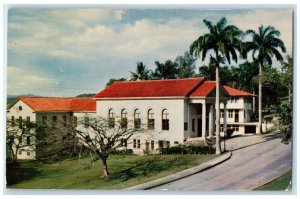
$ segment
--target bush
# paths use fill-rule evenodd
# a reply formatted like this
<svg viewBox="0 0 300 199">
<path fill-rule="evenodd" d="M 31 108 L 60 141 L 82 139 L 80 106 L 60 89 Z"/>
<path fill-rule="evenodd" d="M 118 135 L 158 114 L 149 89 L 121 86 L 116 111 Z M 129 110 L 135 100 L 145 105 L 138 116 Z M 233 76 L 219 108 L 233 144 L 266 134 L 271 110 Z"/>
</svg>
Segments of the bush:
<svg viewBox="0 0 300 199">
<path fill-rule="evenodd" d="M 214 153 L 214 149 L 210 148 L 209 146 L 199 145 L 179 145 L 175 146 L 166 148 L 159 148 L 160 155 L 161 154 L 165 155 L 176 154 L 209 154 Z"/>
<path fill-rule="evenodd" d="M 133 150 L 131 149 L 124 149 L 120 150 L 116 150 L 112 151 L 112 153 L 110 154 L 117 155 L 132 155 L 133 154 Z"/>
</svg>

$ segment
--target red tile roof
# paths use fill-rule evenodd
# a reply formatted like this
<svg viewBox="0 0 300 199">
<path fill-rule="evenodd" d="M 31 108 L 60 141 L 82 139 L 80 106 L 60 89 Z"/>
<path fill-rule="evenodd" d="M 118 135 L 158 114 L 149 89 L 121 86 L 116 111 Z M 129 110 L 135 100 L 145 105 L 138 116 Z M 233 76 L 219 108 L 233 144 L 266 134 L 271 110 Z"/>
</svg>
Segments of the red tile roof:
<svg viewBox="0 0 300 199">
<path fill-rule="evenodd" d="M 19 97 L 19 100 L 21 100 L 31 108 L 36 111 L 40 111 L 38 112 L 45 111 L 96 111 L 96 102 L 94 99 L 90 98 L 67 98 L 47 97 Z"/>
<path fill-rule="evenodd" d="M 193 97 L 197 97 L 202 96 L 206 97 L 207 96 L 214 90 L 216 86 L 216 82 L 214 81 L 205 81 L 202 85 L 197 88 L 190 96 Z M 224 90 L 231 96 L 233 97 L 235 96 L 250 97 L 254 97 L 257 96 L 250 93 L 236 89 L 227 86 L 223 86 Z"/>
<path fill-rule="evenodd" d="M 143 97 L 182 97 L 187 96 L 199 85 L 204 81 L 204 78 L 190 78 L 186 79 L 179 79 L 157 80 L 134 81 L 124 82 L 116 82 L 102 91 L 96 94 L 95 98 L 120 98 Z"/>
<path fill-rule="evenodd" d="M 236 96 L 251 97 L 255 97 L 258 96 L 247 92 L 232 88 L 227 86 L 223 86 L 225 90 L 229 93 L 230 96 Z"/>
</svg>

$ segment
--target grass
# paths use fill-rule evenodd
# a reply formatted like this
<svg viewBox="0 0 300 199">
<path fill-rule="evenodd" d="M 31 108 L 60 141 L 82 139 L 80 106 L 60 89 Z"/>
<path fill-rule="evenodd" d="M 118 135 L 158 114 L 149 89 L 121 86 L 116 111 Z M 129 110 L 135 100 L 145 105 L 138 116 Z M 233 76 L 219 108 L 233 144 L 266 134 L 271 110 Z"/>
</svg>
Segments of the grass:
<svg viewBox="0 0 300 199">
<path fill-rule="evenodd" d="M 98 161 L 91 165 L 91 159 L 71 160 L 62 161 L 50 164 L 46 164 L 36 161 L 20 161 L 16 164 L 7 163 L 7 188 L 38 189 L 99 189 L 104 190 L 121 189 L 156 179 L 160 178 L 190 167 L 198 165 L 204 162 L 217 157 L 217 155 L 162 155 L 144 156 L 128 155 L 124 156 L 120 155 L 111 155 L 108 162 L 110 174 L 110 178 L 106 179 L 101 177 L 103 171 L 101 161 Z"/>
<path fill-rule="evenodd" d="M 282 176 L 274 180 L 269 183 L 255 189 L 255 190 L 260 191 L 284 191 L 288 186 L 292 178 L 292 172 L 291 170 Z"/>
</svg>

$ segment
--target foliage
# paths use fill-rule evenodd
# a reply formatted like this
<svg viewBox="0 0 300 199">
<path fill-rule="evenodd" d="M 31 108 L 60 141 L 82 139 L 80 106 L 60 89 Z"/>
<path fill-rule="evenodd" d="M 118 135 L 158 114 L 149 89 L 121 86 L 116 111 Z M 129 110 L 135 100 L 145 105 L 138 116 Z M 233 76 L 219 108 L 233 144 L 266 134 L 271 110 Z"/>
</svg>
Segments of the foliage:
<svg viewBox="0 0 300 199">
<path fill-rule="evenodd" d="M 177 56 L 175 60 L 175 63 L 178 67 L 178 72 L 177 77 L 180 78 L 190 78 L 195 76 L 196 60 L 192 55 L 190 55 L 188 51 L 186 51 L 183 56 Z"/>
<path fill-rule="evenodd" d="M 6 127 L 6 143 L 7 149 L 10 154 L 10 158 L 14 161 L 17 161 L 19 151 L 25 149 L 31 152 L 35 150 L 35 141 L 34 143 L 35 136 L 34 129 L 36 128 L 36 124 L 33 122 L 21 119 L 22 120 L 19 119 L 15 120 L 7 120 Z"/>
<path fill-rule="evenodd" d="M 286 191 L 290 185 L 290 184 L 292 180 L 292 170 L 289 171 L 280 177 L 269 183 L 259 187 L 254 190 L 258 191 Z"/>
<path fill-rule="evenodd" d="M 208 146 L 196 145 L 176 145 L 178 146 L 174 146 L 165 148 L 159 148 L 159 152 L 164 155 L 181 154 L 209 154 L 214 153 L 213 149 Z"/>
<path fill-rule="evenodd" d="M 292 107 L 291 103 L 282 103 L 278 110 L 277 110 L 279 118 L 279 128 L 281 132 L 282 136 L 282 142 L 286 144 L 288 144 L 292 139 Z"/>
<path fill-rule="evenodd" d="M 156 68 L 153 74 L 152 75 L 153 79 L 175 79 L 177 77 L 178 71 L 178 65 L 170 60 L 168 60 L 164 63 L 161 63 L 157 61 L 155 62 Z"/>
<path fill-rule="evenodd" d="M 127 79 L 125 78 L 116 79 L 112 78 L 113 79 L 108 79 L 110 80 L 106 83 L 106 87 L 110 86 L 111 85 L 115 82 L 122 81 L 127 81 Z"/>
<path fill-rule="evenodd" d="M 143 64 L 143 62 L 137 62 L 137 66 L 135 72 L 131 72 L 131 79 L 132 81 L 141 80 L 146 80 L 150 79 L 150 72 L 152 72 L 148 69 L 147 69 L 146 65 Z"/>
</svg>

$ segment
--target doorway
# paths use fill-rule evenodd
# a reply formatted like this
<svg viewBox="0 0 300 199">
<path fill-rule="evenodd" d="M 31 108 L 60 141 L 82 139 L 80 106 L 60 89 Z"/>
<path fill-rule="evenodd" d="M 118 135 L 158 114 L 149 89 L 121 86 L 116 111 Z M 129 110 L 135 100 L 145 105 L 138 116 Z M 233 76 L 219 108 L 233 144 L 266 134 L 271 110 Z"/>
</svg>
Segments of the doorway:
<svg viewBox="0 0 300 199">
<path fill-rule="evenodd" d="M 197 137 L 202 137 L 202 120 L 203 119 L 199 118 L 197 120 Z"/>
</svg>

